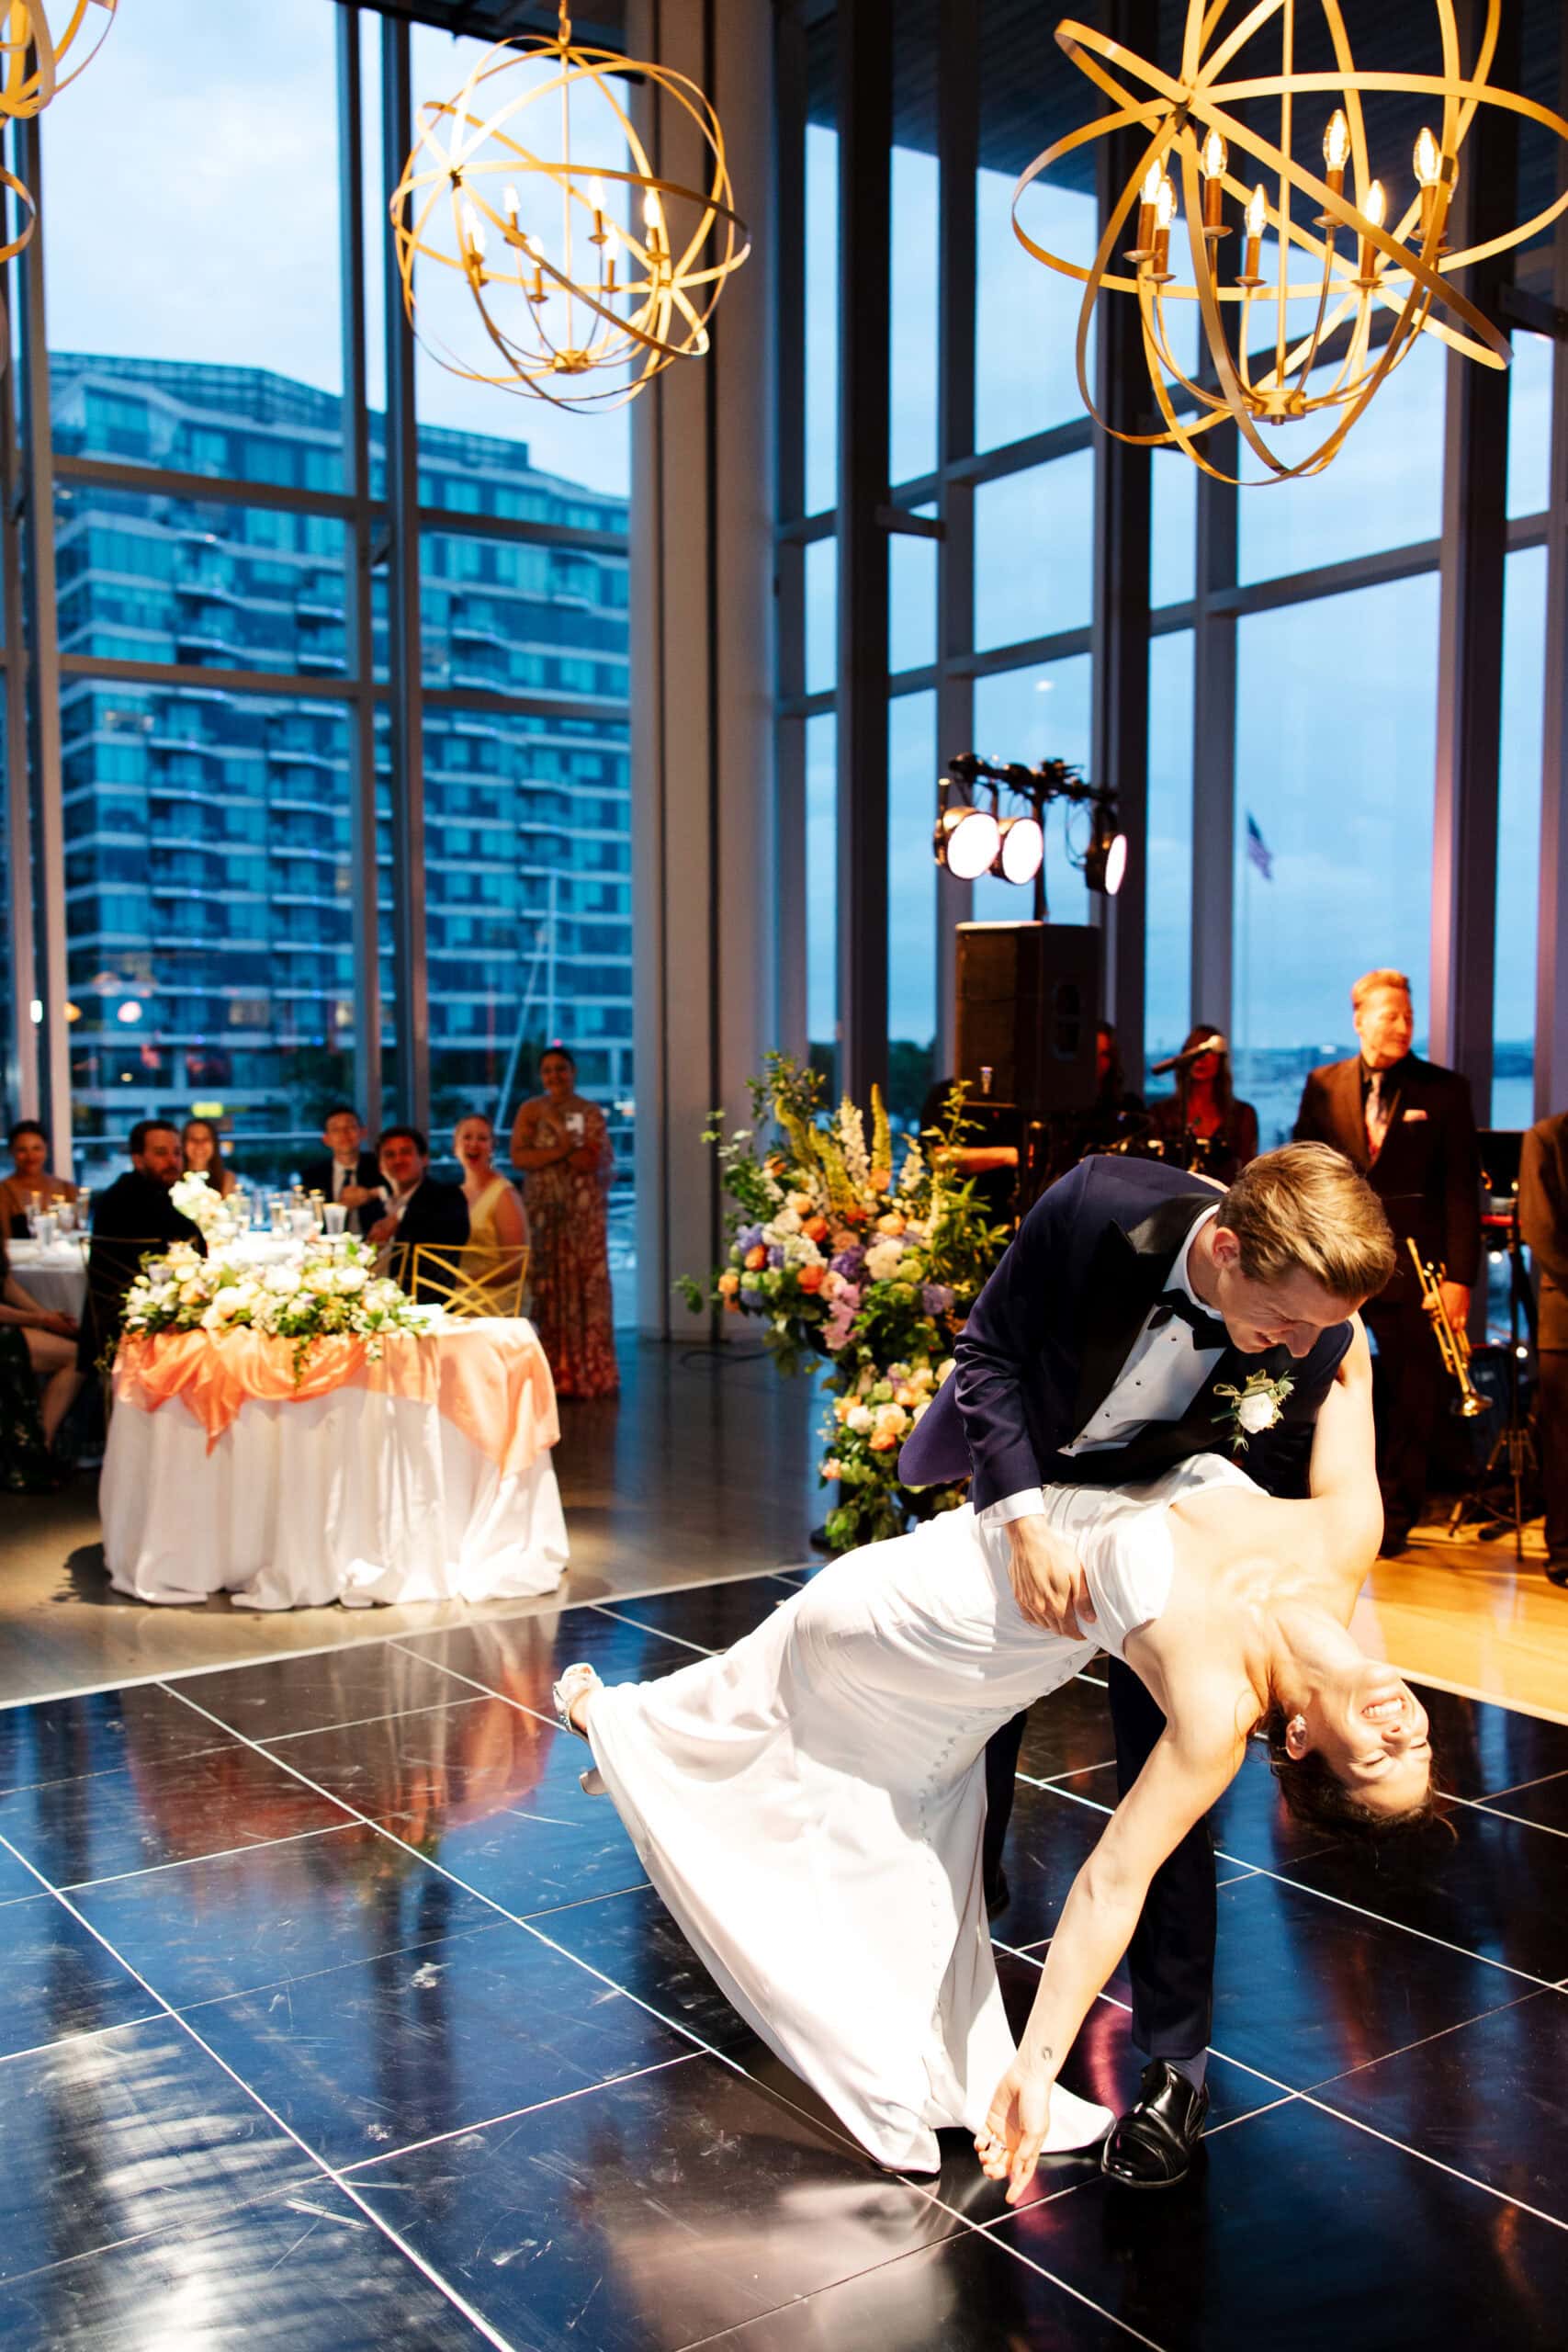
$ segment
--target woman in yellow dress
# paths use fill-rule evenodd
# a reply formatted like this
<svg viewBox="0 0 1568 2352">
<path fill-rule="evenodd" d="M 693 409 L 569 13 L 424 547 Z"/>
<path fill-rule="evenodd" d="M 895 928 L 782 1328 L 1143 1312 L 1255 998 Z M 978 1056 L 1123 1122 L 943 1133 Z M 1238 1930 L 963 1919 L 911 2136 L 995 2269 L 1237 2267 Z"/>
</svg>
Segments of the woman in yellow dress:
<svg viewBox="0 0 1568 2352">
<path fill-rule="evenodd" d="M 468 1206 L 469 1234 L 467 1262 L 476 1280 L 495 1291 L 499 1301 L 514 1287 L 529 1237 L 524 1205 L 514 1186 L 493 1165 L 494 1133 L 489 1118 L 476 1113 L 460 1119 L 454 1132 L 455 1152 L 463 1171 L 463 1191 Z M 490 1262 L 487 1266 L 476 1253 L 483 1252 Z"/>
</svg>

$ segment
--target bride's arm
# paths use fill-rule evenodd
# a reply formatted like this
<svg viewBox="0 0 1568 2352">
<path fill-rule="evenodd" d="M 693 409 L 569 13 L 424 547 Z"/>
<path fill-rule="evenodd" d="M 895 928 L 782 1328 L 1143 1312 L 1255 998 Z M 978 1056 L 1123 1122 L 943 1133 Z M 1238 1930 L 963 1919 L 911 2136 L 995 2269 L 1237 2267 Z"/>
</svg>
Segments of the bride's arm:
<svg viewBox="0 0 1568 2352">
<path fill-rule="evenodd" d="M 1072 1884 L 1055 1930 L 1014 2065 L 998 2087 L 986 2127 L 996 2154 L 981 2158 L 991 2177 L 1008 2177 L 1008 2201 L 1014 2204 L 1033 2174 L 1048 2121 L 1050 2087 L 1093 2002 L 1131 1942 L 1154 1874 L 1192 1827 L 1207 1815 L 1239 1769 L 1255 1705 L 1235 1675 L 1204 1674 L 1183 1701 Z"/>
<path fill-rule="evenodd" d="M 1309 1482 L 1313 1520 L 1317 1522 L 1330 1567 L 1345 1570 L 1359 1565 L 1363 1574 L 1375 1557 L 1382 1538 L 1383 1518 L 1376 1471 L 1371 1361 L 1364 1328 L 1357 1316 L 1354 1338 L 1318 1413 L 1310 1464 Z"/>
</svg>

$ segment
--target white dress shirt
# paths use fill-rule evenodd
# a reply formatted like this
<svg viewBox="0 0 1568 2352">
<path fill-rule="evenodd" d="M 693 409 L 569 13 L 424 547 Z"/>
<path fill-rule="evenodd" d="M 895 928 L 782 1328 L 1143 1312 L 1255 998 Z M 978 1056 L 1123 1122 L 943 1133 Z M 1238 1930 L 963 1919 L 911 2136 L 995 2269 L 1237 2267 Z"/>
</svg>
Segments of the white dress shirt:
<svg viewBox="0 0 1568 2352">
<path fill-rule="evenodd" d="M 1179 1420 L 1221 1358 L 1223 1348 L 1201 1347 L 1191 1326 L 1173 1315 L 1154 1325 L 1156 1300 L 1105 1398 L 1085 1427 L 1061 1452 L 1069 1455 L 1124 1447 L 1150 1421 Z M 1003 1498 L 977 1512 L 977 1524 L 994 1526 L 1044 1512 L 1043 1489 L 1037 1486 Z M 1200 1216 L 1190 1229 L 1174 1262 L 1166 1290 L 1179 1289 L 1207 1315 L 1214 1312 L 1197 1295 L 1188 1268 L 1195 1237 L 1218 1215 L 1217 1206 Z"/>
</svg>

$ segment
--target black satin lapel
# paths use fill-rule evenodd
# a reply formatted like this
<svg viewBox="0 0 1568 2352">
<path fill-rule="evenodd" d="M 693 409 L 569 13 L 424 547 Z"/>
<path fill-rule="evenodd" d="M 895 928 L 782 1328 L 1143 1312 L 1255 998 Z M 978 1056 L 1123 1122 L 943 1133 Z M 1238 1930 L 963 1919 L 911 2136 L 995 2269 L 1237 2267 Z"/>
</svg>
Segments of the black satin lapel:
<svg viewBox="0 0 1568 2352">
<path fill-rule="evenodd" d="M 1085 1292 L 1086 1328 L 1074 1407 L 1072 1434 L 1080 1433 L 1108 1394 L 1141 1328 L 1158 1283 L 1151 1275 L 1148 1261 L 1140 1255 L 1127 1232 L 1113 1225 L 1103 1233 L 1097 1247 Z"/>
<path fill-rule="evenodd" d="M 1165 1287 L 1179 1250 L 1197 1216 L 1214 1203 L 1219 1194 L 1184 1193 L 1169 1197 L 1129 1232 L 1113 1224 L 1101 1236 L 1085 1290 L 1085 1336 L 1074 1407 L 1073 1435 L 1082 1431 L 1110 1392 L 1154 1302 Z"/>
</svg>

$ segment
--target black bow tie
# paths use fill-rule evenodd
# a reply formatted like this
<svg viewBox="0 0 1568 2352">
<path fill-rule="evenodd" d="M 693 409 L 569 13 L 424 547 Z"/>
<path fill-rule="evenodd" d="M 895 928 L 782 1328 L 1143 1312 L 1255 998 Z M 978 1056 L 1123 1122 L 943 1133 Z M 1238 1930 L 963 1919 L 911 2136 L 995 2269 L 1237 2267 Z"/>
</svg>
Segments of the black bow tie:
<svg viewBox="0 0 1568 2352">
<path fill-rule="evenodd" d="M 1156 1330 L 1173 1317 L 1185 1322 L 1192 1331 L 1194 1346 L 1199 1349 L 1224 1349 L 1228 1343 L 1228 1331 L 1223 1320 L 1206 1313 L 1192 1302 L 1184 1290 L 1173 1289 L 1162 1294 L 1152 1312 L 1149 1328 Z"/>
</svg>

